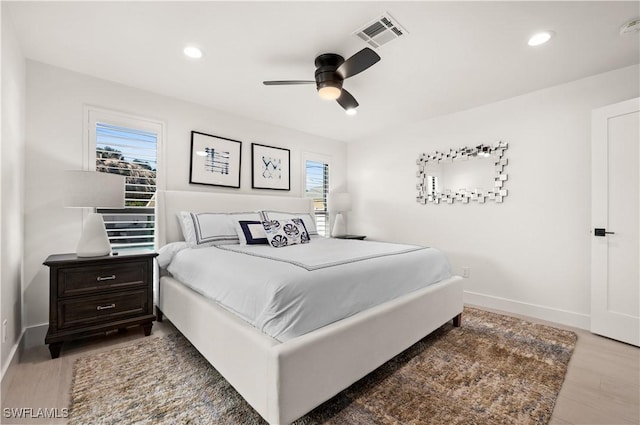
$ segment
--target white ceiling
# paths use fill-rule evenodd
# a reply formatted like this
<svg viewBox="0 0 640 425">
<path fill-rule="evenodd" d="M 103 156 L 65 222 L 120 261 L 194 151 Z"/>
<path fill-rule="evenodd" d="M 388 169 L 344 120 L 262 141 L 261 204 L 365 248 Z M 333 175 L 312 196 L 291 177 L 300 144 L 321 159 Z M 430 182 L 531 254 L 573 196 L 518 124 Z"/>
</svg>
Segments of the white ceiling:
<svg viewBox="0 0 640 425">
<path fill-rule="evenodd" d="M 639 34 L 619 35 L 619 26 L 640 15 L 640 2 L 416 2 L 358 2 L 14 2 L 8 4 L 24 54 L 27 58 L 278 125 L 329 138 L 347 141 L 416 121 L 477 106 L 617 68 L 639 63 Z M 358 116 L 348 117 L 337 103 L 319 99 L 313 86 L 263 87 L 262 80 L 287 79 L 313 79 L 315 56 L 329 51 L 347 57 L 366 46 L 353 32 L 387 11 L 410 33 L 377 49 L 382 61 L 344 83 L 360 104 Z M 527 39 L 534 31 L 552 29 L 557 35 L 546 45 L 535 48 L 527 47 Z M 199 61 L 187 59 L 181 51 L 188 42 L 199 45 L 206 55 Z"/>
</svg>

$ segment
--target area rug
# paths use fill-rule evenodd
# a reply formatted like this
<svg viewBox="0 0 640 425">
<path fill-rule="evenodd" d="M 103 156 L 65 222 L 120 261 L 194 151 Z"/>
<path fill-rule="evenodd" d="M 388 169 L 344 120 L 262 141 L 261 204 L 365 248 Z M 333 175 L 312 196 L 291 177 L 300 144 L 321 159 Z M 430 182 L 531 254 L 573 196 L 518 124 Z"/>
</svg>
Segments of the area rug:
<svg viewBox="0 0 640 425">
<path fill-rule="evenodd" d="M 452 425 L 457 424 L 548 424 L 577 338 L 574 333 L 476 309 L 465 308 L 461 328 L 446 324 L 373 372 L 297 421 L 295 425 L 340 424 L 412 424 Z M 178 334 L 152 338 L 110 351 L 79 358 L 74 365 L 69 424 L 249 424 L 262 425 L 266 423 L 198 352 L 183 336 Z"/>
</svg>

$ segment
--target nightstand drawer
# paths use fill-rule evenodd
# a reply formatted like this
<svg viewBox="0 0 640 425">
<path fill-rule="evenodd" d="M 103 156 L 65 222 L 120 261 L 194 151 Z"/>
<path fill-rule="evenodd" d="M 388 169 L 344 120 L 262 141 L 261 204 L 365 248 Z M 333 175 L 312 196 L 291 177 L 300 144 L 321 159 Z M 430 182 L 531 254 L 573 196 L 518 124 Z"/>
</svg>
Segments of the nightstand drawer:
<svg viewBox="0 0 640 425">
<path fill-rule="evenodd" d="M 112 265 L 65 268 L 58 269 L 58 296 L 63 297 L 87 294 L 102 290 L 111 289 L 124 289 L 130 287 L 145 285 L 148 280 L 146 262 L 132 262 Z"/>
<path fill-rule="evenodd" d="M 150 311 L 150 307 L 147 305 L 148 297 L 148 292 L 146 288 L 142 289 L 88 297 L 77 297 L 58 301 L 58 329 L 65 329 L 80 326 L 86 327 L 88 325 L 117 320 L 132 316 L 140 315 Z"/>
</svg>

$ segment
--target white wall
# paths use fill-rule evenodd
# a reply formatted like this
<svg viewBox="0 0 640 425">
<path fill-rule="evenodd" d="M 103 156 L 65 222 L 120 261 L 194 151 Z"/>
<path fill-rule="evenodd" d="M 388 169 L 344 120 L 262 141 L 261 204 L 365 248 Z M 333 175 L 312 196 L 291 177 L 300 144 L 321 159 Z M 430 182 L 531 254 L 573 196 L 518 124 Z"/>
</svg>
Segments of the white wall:
<svg viewBox="0 0 640 425">
<path fill-rule="evenodd" d="M 82 169 L 83 135 L 83 107 L 90 105 L 163 121 L 166 125 L 164 155 L 166 162 L 160 165 L 166 172 L 166 190 L 217 191 L 287 196 L 302 196 L 303 187 L 301 170 L 303 153 L 311 152 L 331 157 L 331 186 L 337 188 L 346 185 L 346 148 L 345 143 L 313 136 L 296 131 L 231 115 L 226 113 L 32 61 L 27 61 L 27 150 L 25 208 L 25 270 L 24 303 L 27 327 L 48 322 L 48 270 L 42 263 L 49 254 L 74 252 L 81 229 L 81 211 L 63 208 L 61 198 L 64 190 L 58 183 L 61 170 Z M 241 190 L 189 184 L 190 134 L 192 130 L 243 141 Z M 251 190 L 250 147 L 252 142 L 291 149 L 291 192 Z"/>
<path fill-rule="evenodd" d="M 457 274 L 462 274 L 462 267 L 470 267 L 470 277 L 465 283 L 467 302 L 543 318 L 584 328 L 588 327 L 590 308 L 590 131 L 591 109 L 639 96 L 639 69 L 636 65 L 465 111 L 428 120 L 348 144 L 348 188 L 354 195 L 354 209 L 348 217 L 351 233 L 365 234 L 372 238 L 427 245 L 441 248 L 450 258 Z M 420 153 L 475 145 L 502 140 L 509 142 L 506 190 L 510 191 L 503 204 L 470 204 L 420 205 L 416 203 L 416 159 Z"/>
<path fill-rule="evenodd" d="M 3 375 L 16 348 L 23 327 L 22 314 L 21 282 L 22 278 L 24 163 L 25 135 L 25 61 L 16 38 L 15 31 L 5 2 L 2 2 L 2 96 L 2 122 L 0 154 L 0 164 L 1 170 L 0 185 L 0 326 L 4 319 L 8 321 L 6 342 L 1 342 L 0 364 Z"/>
</svg>

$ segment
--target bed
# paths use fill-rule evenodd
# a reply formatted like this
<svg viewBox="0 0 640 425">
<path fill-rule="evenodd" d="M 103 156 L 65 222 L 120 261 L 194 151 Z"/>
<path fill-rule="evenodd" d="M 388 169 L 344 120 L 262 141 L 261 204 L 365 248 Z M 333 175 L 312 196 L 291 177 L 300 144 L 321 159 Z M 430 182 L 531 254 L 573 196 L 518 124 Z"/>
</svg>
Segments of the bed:
<svg viewBox="0 0 640 425">
<path fill-rule="evenodd" d="M 423 288 L 414 290 L 350 316 L 302 334 L 270 335 L 213 301 L 171 275 L 164 275 L 160 278 L 157 304 L 158 317 L 166 316 L 173 324 L 269 424 L 289 424 L 369 373 L 448 321 L 454 319 L 454 325 L 459 325 L 462 309 L 462 279 L 455 275 Z M 313 213 L 311 200 L 303 198 L 177 191 L 158 192 L 158 246 L 184 240 L 177 215 L 180 211 L 203 212 L 226 212 L 268 210 Z M 362 244 L 368 242 L 350 241 Z"/>
</svg>

